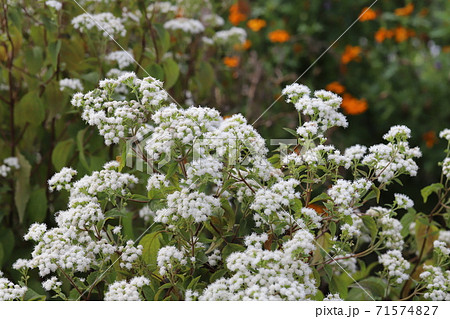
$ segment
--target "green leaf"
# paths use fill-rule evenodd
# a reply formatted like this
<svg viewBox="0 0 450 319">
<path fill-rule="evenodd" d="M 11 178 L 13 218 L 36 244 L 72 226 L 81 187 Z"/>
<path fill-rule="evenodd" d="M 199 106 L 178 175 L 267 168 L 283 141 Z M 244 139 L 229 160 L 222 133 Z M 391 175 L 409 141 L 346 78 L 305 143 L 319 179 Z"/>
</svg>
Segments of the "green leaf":
<svg viewBox="0 0 450 319">
<path fill-rule="evenodd" d="M 318 201 L 325 201 L 329 199 L 330 199 L 329 195 L 325 193 L 322 193 L 312 199 L 310 202 L 310 204 L 311 204 Z"/>
<path fill-rule="evenodd" d="M 330 232 L 331 237 L 334 237 L 336 233 L 336 223 L 334 222 L 330 222 L 329 226 Z"/>
<path fill-rule="evenodd" d="M 146 70 L 151 76 L 159 80 L 163 80 L 164 78 L 164 71 L 162 67 L 158 64 L 151 64 Z"/>
<path fill-rule="evenodd" d="M 67 139 L 56 144 L 56 145 L 52 153 L 52 162 L 54 166 L 57 171 L 61 170 L 64 166 L 66 166 L 69 156 L 73 148 L 74 144 L 74 143 L 73 139 Z"/>
<path fill-rule="evenodd" d="M 28 287 L 28 288 L 24 296 L 24 300 L 29 301 L 42 301 L 46 300 L 46 296 L 45 295 L 41 295 L 32 289 Z"/>
<path fill-rule="evenodd" d="M 127 211 L 123 209 L 114 208 L 105 213 L 105 217 L 108 218 L 122 217 L 126 217 L 127 215 Z"/>
<path fill-rule="evenodd" d="M 61 40 L 59 39 L 54 42 L 51 42 L 48 46 L 48 48 L 49 58 L 54 70 L 56 70 L 58 57 L 61 47 Z"/>
<path fill-rule="evenodd" d="M 79 152 L 79 158 L 80 162 L 86 170 L 90 171 L 90 168 L 86 159 L 84 152 L 84 147 L 83 142 L 84 136 L 88 128 L 86 128 L 84 129 L 79 131 L 77 134 L 76 140 L 78 152 Z"/>
<path fill-rule="evenodd" d="M 27 207 L 27 219 L 31 222 L 37 222 L 39 223 L 44 221 L 47 213 L 47 203 L 46 190 L 43 188 L 35 188 L 31 193 L 29 201 Z"/>
<path fill-rule="evenodd" d="M 374 241 L 377 235 L 378 228 L 374 219 L 370 216 L 369 216 L 366 215 L 361 217 L 365 226 L 367 227 L 370 232 L 372 240 L 372 242 Z"/>
<path fill-rule="evenodd" d="M 24 219 L 26 207 L 30 196 L 30 180 L 31 166 L 25 158 L 20 152 L 16 152 L 16 155 L 19 161 L 20 168 L 17 173 L 17 177 L 15 185 L 15 191 L 14 198 L 19 218 L 20 223 L 22 223 Z"/>
<path fill-rule="evenodd" d="M 14 109 L 14 113 L 16 125 L 23 126 L 27 123 L 34 125 L 40 125 L 44 121 L 45 117 L 45 111 L 44 106 L 41 99 L 36 91 L 30 91 L 22 97 L 15 107 Z"/>
<path fill-rule="evenodd" d="M 1 254 L 3 259 L 3 263 L 4 263 L 9 260 L 14 249 L 15 243 L 15 239 L 14 234 L 12 230 L 7 228 L 0 228 L 0 243 L 1 249 L 0 256 Z M 2 263 L 0 259 L 0 268 L 2 267 Z"/>
<path fill-rule="evenodd" d="M 353 288 L 362 290 L 363 294 L 365 294 L 367 298 L 370 298 L 367 300 L 372 300 L 372 298 L 376 300 L 382 298 L 384 295 L 386 287 L 386 283 L 383 279 L 376 277 L 368 277 L 350 286 Z"/>
<path fill-rule="evenodd" d="M 180 71 L 178 65 L 173 59 L 169 58 L 163 62 L 163 66 L 165 77 L 164 83 L 164 87 L 166 90 L 170 88 L 175 84 L 178 79 Z"/>
<path fill-rule="evenodd" d="M 440 183 L 435 183 L 425 187 L 421 190 L 421 194 L 423 198 L 424 203 L 426 203 L 428 199 L 429 196 L 434 192 L 434 193 L 438 193 L 438 191 L 444 188 L 444 185 Z"/>
<path fill-rule="evenodd" d="M 139 244 L 143 246 L 142 255 L 143 260 L 145 261 L 151 271 L 155 270 L 157 267 L 157 258 L 158 252 L 161 247 L 161 243 L 162 235 L 160 231 L 152 233 L 143 236 L 139 243 Z"/>
<path fill-rule="evenodd" d="M 409 233 L 410 234 L 409 228 L 411 223 L 415 220 L 416 212 L 414 209 L 409 209 L 407 213 L 404 215 L 402 217 L 400 221 L 402 225 L 402 229 L 401 233 L 402 237 L 406 237 Z"/>
<path fill-rule="evenodd" d="M 284 130 L 288 132 L 292 135 L 296 137 L 298 137 L 298 135 L 296 131 L 289 128 L 283 128 Z"/>
<path fill-rule="evenodd" d="M 212 283 L 221 278 L 227 273 L 227 270 L 225 269 L 221 269 L 216 271 L 211 275 L 210 279 L 210 283 Z"/>
<path fill-rule="evenodd" d="M 3 264 L 5 260 L 4 259 L 4 255 L 5 257 L 3 246 L 1 242 L 0 243 L 0 268 L 4 267 L 3 266 Z"/>
</svg>

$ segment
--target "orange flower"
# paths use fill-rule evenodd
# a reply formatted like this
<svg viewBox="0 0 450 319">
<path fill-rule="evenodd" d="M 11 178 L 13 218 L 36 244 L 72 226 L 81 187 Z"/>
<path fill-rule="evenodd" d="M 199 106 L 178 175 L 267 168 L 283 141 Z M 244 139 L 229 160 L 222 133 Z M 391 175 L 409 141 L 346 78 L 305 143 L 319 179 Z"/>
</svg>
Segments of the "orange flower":
<svg viewBox="0 0 450 319">
<path fill-rule="evenodd" d="M 260 30 L 264 27 L 266 26 L 266 21 L 262 19 L 252 19 L 247 22 L 247 26 L 252 30 L 256 32 Z"/>
<path fill-rule="evenodd" d="M 382 27 L 375 33 L 375 40 L 380 43 L 384 41 L 385 39 L 392 38 L 394 34 L 395 33 L 391 30 L 388 30 Z"/>
<path fill-rule="evenodd" d="M 447 45 L 442 47 L 442 52 L 445 53 L 450 53 L 450 45 Z"/>
<path fill-rule="evenodd" d="M 247 15 L 241 11 L 241 9 L 239 5 L 239 3 L 234 3 L 230 8 L 229 20 L 233 25 L 237 25 L 241 22 L 246 20 L 247 19 Z"/>
<path fill-rule="evenodd" d="M 395 40 L 398 42 L 403 42 L 409 38 L 410 32 L 405 28 L 400 26 L 394 29 Z"/>
<path fill-rule="evenodd" d="M 288 41 L 290 38 L 290 36 L 288 32 L 284 30 L 278 29 L 280 30 L 277 30 L 270 32 L 268 36 L 270 41 L 273 42 L 277 42 L 282 43 Z"/>
<path fill-rule="evenodd" d="M 361 13 L 359 19 L 361 22 L 366 21 L 373 20 L 377 17 L 377 13 L 373 10 L 370 8 L 366 7 L 364 8 L 363 8 Z"/>
<path fill-rule="evenodd" d="M 410 3 L 404 7 L 400 8 L 399 8 L 394 11 L 395 15 L 400 16 L 409 16 L 414 10 L 414 4 L 412 3 Z"/>
<path fill-rule="evenodd" d="M 368 106 L 368 105 L 365 99 L 358 99 L 347 93 L 343 95 L 342 108 L 344 109 L 345 113 L 351 115 L 355 115 L 363 113 L 367 110 Z"/>
<path fill-rule="evenodd" d="M 326 90 L 333 92 L 337 94 L 341 94 L 344 93 L 346 88 L 343 85 L 336 81 L 330 83 L 326 86 Z"/>
<path fill-rule="evenodd" d="M 426 147 L 431 148 L 438 142 L 435 131 L 432 131 L 432 130 L 425 133 L 424 133 L 422 137 L 426 144 Z"/>
<path fill-rule="evenodd" d="M 247 39 L 244 43 L 240 44 L 235 44 L 233 47 L 234 49 L 238 51 L 247 50 L 252 46 L 252 42 L 251 41 Z"/>
<path fill-rule="evenodd" d="M 231 68 L 234 68 L 238 66 L 240 61 L 239 57 L 235 56 L 231 56 L 233 57 L 224 57 L 223 59 L 223 63 L 227 66 Z"/>
<path fill-rule="evenodd" d="M 341 58 L 341 62 L 344 64 L 348 64 L 350 61 L 354 60 L 358 60 L 361 52 L 361 48 L 359 46 L 355 46 L 347 45 L 343 54 Z"/>
</svg>

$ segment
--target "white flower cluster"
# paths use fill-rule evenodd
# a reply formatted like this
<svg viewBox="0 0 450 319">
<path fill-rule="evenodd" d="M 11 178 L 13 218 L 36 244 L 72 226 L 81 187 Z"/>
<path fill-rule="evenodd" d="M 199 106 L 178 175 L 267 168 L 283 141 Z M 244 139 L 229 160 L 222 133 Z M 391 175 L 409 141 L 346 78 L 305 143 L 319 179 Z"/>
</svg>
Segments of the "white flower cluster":
<svg viewBox="0 0 450 319">
<path fill-rule="evenodd" d="M 208 261 L 209 265 L 213 267 L 217 265 L 218 263 L 222 258 L 220 254 L 221 253 L 219 249 L 215 249 L 212 254 L 208 256 Z"/>
<path fill-rule="evenodd" d="M 324 301 L 343 301 L 343 300 L 338 293 L 332 294 L 331 293 L 327 295 L 323 300 Z"/>
<path fill-rule="evenodd" d="M 6 177 L 11 170 L 12 169 L 16 169 L 16 170 L 20 169 L 20 167 L 19 162 L 17 157 L 7 157 L 9 158 L 5 158 L 3 162 L 5 164 L 0 165 L 0 176 Z"/>
<path fill-rule="evenodd" d="M 342 251 L 342 254 L 338 254 L 332 257 L 332 261 L 329 265 L 333 267 L 333 272 L 334 274 L 339 275 L 343 272 L 352 274 L 356 272 L 358 268 L 357 267 L 357 260 L 354 256 L 353 258 L 351 253 L 343 253 Z"/>
<path fill-rule="evenodd" d="M 246 31 L 244 29 L 237 27 L 233 27 L 231 28 L 232 29 L 219 31 L 215 33 L 212 39 L 216 44 L 223 45 L 228 45 L 226 46 L 232 45 L 238 43 L 242 44 L 246 41 L 247 35 Z"/>
<path fill-rule="evenodd" d="M 77 171 L 71 168 L 63 167 L 60 171 L 56 173 L 48 180 L 49 190 L 52 191 L 56 189 L 58 191 L 63 190 L 61 189 L 70 190 L 71 188 L 71 183 L 70 183 L 72 179 L 77 173 Z"/>
<path fill-rule="evenodd" d="M 13 283 L 7 279 L 3 277 L 3 274 L 0 270 L 0 301 L 5 301 L 20 300 L 25 294 L 27 290 L 27 287 L 22 287 L 19 285 Z"/>
<path fill-rule="evenodd" d="M 200 183 L 204 183 L 210 181 L 219 186 L 222 184 L 222 179 L 223 175 L 222 171 L 223 167 L 223 163 L 216 158 L 212 156 L 208 156 L 206 157 L 202 157 L 198 159 L 193 161 L 186 166 L 186 173 L 187 177 L 186 184 L 193 188 L 197 187 L 195 185 Z"/>
<path fill-rule="evenodd" d="M 358 215 L 354 214 L 352 216 L 351 214 L 352 220 L 352 224 L 346 223 L 342 224 L 341 227 L 342 234 L 341 236 L 342 238 L 355 237 L 360 237 L 362 234 L 361 229 L 362 229 L 364 225 L 362 220 Z"/>
<path fill-rule="evenodd" d="M 379 263 L 383 265 L 389 279 L 392 283 L 396 284 L 400 284 L 409 278 L 409 274 L 405 273 L 410 267 L 410 264 L 404 259 L 400 250 L 390 250 L 385 253 L 379 256 Z"/>
<path fill-rule="evenodd" d="M 187 261 L 182 251 L 178 250 L 175 246 L 166 246 L 161 248 L 158 252 L 157 259 L 157 266 L 158 264 L 160 274 L 163 276 L 169 271 L 169 272 L 173 270 L 181 265 L 186 265 Z"/>
<path fill-rule="evenodd" d="M 449 130 L 448 128 L 443 130 L 439 133 L 439 137 L 445 139 L 450 142 L 450 128 Z"/>
<path fill-rule="evenodd" d="M 296 258 L 297 250 L 309 251 L 312 244 L 309 237 L 303 238 L 299 235 L 284 244 L 283 247 L 289 248 L 289 252 L 282 250 L 273 251 L 263 250 L 262 245 L 268 238 L 267 234 L 259 235 L 254 234 L 245 239 L 247 247 L 246 251 L 232 253 L 227 259 L 227 268 L 236 274 L 228 278 L 221 278 L 206 287 L 198 299 L 202 301 L 209 300 L 225 300 L 229 301 L 244 300 L 307 300 L 315 294 L 317 290 L 312 270 L 307 264 Z"/>
<path fill-rule="evenodd" d="M 108 290 L 105 294 L 104 301 L 141 301 L 142 297 L 140 291 L 143 286 L 150 284 L 150 280 L 145 277 L 141 276 L 142 277 L 135 277 L 131 279 L 129 283 L 125 280 L 114 282 L 113 284 L 109 285 Z"/>
<path fill-rule="evenodd" d="M 202 33 L 205 29 L 204 25 L 198 20 L 181 17 L 180 17 L 168 21 L 164 23 L 164 28 L 168 30 L 176 31 L 180 31 L 191 34 L 197 34 Z"/>
<path fill-rule="evenodd" d="M 293 221 L 293 218 L 286 210 L 293 199 L 300 197 L 299 193 L 295 191 L 295 187 L 299 185 L 299 181 L 294 179 L 290 179 L 286 181 L 282 180 L 276 183 L 269 188 L 262 188 L 257 191 L 254 196 L 254 200 L 251 205 L 250 208 L 258 212 L 253 215 L 257 227 L 260 227 L 262 222 L 269 225 L 277 225 L 281 222 L 284 222 L 287 229 Z M 283 206 L 286 207 L 284 210 Z"/>
<path fill-rule="evenodd" d="M 112 161 L 105 164 L 103 170 L 99 171 L 94 171 L 91 175 L 87 175 L 73 184 L 72 188 L 71 196 L 84 195 L 95 196 L 99 193 L 106 193 L 109 195 L 116 195 L 118 194 L 123 196 L 127 195 L 129 185 L 130 187 L 139 182 L 138 178 L 133 175 L 116 171 L 119 165 L 118 161 Z"/>
<path fill-rule="evenodd" d="M 444 256 L 449 256 L 450 258 L 450 248 L 447 247 L 447 243 L 443 241 L 437 240 L 436 239 L 433 243 L 434 250 L 440 254 Z"/>
<path fill-rule="evenodd" d="M 62 284 L 58 279 L 56 276 L 52 276 L 51 278 L 47 280 L 42 283 L 42 287 L 47 291 L 55 290 L 59 289 L 59 288 Z"/>
<path fill-rule="evenodd" d="M 370 167 L 375 169 L 375 176 L 380 183 L 387 183 L 402 174 L 408 174 L 411 176 L 417 176 L 418 165 L 413 160 L 414 157 L 421 157 L 421 153 L 418 147 L 410 148 L 407 140 L 410 135 L 410 130 L 405 126 L 394 126 L 382 137 L 390 143 L 386 144 L 377 144 L 370 147 L 369 152 L 363 159 L 362 163 Z"/>
<path fill-rule="evenodd" d="M 122 252 L 121 257 L 120 267 L 125 268 L 129 270 L 132 268 L 134 262 L 142 255 L 142 251 L 143 247 L 142 245 L 138 245 L 137 247 L 134 247 L 134 241 L 131 240 L 127 241 L 126 246 L 119 247 L 119 251 L 121 251 Z"/>
<path fill-rule="evenodd" d="M 157 173 L 155 173 L 150 176 L 147 183 L 147 190 L 150 191 L 154 189 L 163 189 L 167 187 L 169 187 L 169 181 L 167 180 L 165 175 Z"/>
<path fill-rule="evenodd" d="M 204 14 L 206 15 L 202 15 L 201 20 L 204 25 L 214 27 L 218 27 L 223 26 L 225 22 L 223 18 L 221 16 L 214 14 Z"/>
<path fill-rule="evenodd" d="M 46 3 L 46 5 L 53 8 L 57 11 L 61 10 L 62 7 L 62 3 L 58 1 L 52 0 L 48 0 L 44 3 Z"/>
<path fill-rule="evenodd" d="M 166 14 L 169 13 L 177 13 L 177 12 L 179 9 L 179 7 L 175 5 L 168 1 L 157 1 L 159 2 L 151 3 L 147 8 L 147 9 L 149 12 L 153 12 L 153 11 Z"/>
<path fill-rule="evenodd" d="M 308 227 L 313 228 L 320 228 L 321 226 L 322 216 L 318 215 L 316 210 L 312 208 L 307 207 L 303 207 L 301 210 L 302 216 L 305 223 Z"/>
<path fill-rule="evenodd" d="M 379 232 L 379 236 L 384 239 L 386 247 L 393 250 L 402 250 L 404 243 L 401 233 L 403 227 L 400 222 L 400 221 L 390 216 L 390 211 L 384 208 L 380 207 L 373 207 L 366 212 L 366 214 L 375 217 L 378 225 L 381 226 L 381 231 Z"/>
<path fill-rule="evenodd" d="M 110 259 L 113 254 L 123 250 L 124 261 L 129 263 L 135 261 L 135 254 L 138 254 L 139 248 L 133 249 L 128 246 L 123 248 L 110 244 L 108 236 L 104 230 L 96 230 L 95 237 L 91 236 L 93 233 L 92 226 L 105 218 L 96 195 L 105 194 L 110 197 L 118 195 L 123 196 L 127 194 L 127 187 L 139 181 L 133 175 L 116 172 L 119 162 L 114 161 L 104 165 L 104 169 L 85 176 L 73 184 L 70 190 L 68 210 L 59 212 L 56 217 L 57 227 L 47 230 L 46 224 L 32 224 L 24 239 L 36 241 L 31 260 L 22 263 L 16 267 L 26 266 L 30 268 L 38 268 L 40 276 L 44 276 L 60 268 L 72 272 L 85 272 L 98 265 L 99 260 L 105 261 Z M 66 175 L 71 177 L 74 172 L 66 169 L 67 174 L 63 173 L 56 180 L 65 179 Z"/>
<path fill-rule="evenodd" d="M 159 159 L 161 154 L 166 154 L 169 156 L 179 143 L 183 145 L 189 144 L 196 140 L 202 140 L 206 132 L 215 130 L 219 125 L 221 118 L 218 111 L 209 108 L 197 107 L 191 107 L 185 110 L 179 109 L 174 105 L 162 108 L 153 114 L 152 119 L 157 124 L 151 137 L 147 140 L 147 144 L 145 148 L 148 157 L 154 160 Z"/>
<path fill-rule="evenodd" d="M 120 18 L 116 17 L 111 13 L 105 12 L 106 13 L 93 14 L 85 13 L 73 18 L 71 22 L 75 29 L 85 32 L 95 28 L 99 32 L 101 32 L 105 36 L 117 36 L 115 35 L 125 36 L 127 31 L 122 23 Z"/>
<path fill-rule="evenodd" d="M 438 240 L 444 242 L 449 246 L 450 246 L 450 230 L 441 230 L 439 233 L 439 235 Z"/>
<path fill-rule="evenodd" d="M 435 267 L 431 265 L 424 265 L 424 272 L 420 273 L 420 278 L 425 282 L 427 291 L 424 295 L 424 298 L 433 300 L 434 301 L 450 301 L 450 270 L 443 271 L 442 267 Z"/>
<path fill-rule="evenodd" d="M 59 211 L 56 215 L 55 219 L 60 226 L 68 227 L 73 226 L 79 229 L 89 229 L 98 222 L 105 218 L 104 214 L 102 213 L 102 209 L 96 197 L 89 196 L 83 195 L 74 197 L 72 196 L 69 200 L 68 210 L 64 211 Z"/>
<path fill-rule="evenodd" d="M 140 218 L 144 219 L 145 222 L 147 222 L 151 219 L 149 218 L 154 218 L 156 216 L 154 211 L 153 211 L 147 206 L 145 206 L 139 210 L 139 214 Z"/>
<path fill-rule="evenodd" d="M 343 155 L 351 161 L 353 161 L 357 162 L 361 160 L 365 154 L 367 150 L 367 148 L 368 147 L 357 144 L 346 149 Z"/>
<path fill-rule="evenodd" d="M 328 195 L 330 196 L 336 207 L 337 212 L 346 215 L 350 215 L 355 212 L 353 206 L 359 202 L 359 201 L 370 188 L 372 183 L 366 179 L 362 178 L 354 181 L 350 181 L 341 179 L 337 180 L 335 184 L 328 190 Z"/>
<path fill-rule="evenodd" d="M 450 157 L 446 157 L 448 158 L 445 158 L 442 164 L 442 170 L 444 177 L 445 175 L 447 179 L 450 179 Z"/>
<path fill-rule="evenodd" d="M 283 89 L 282 94 L 286 96 L 286 101 L 293 103 L 298 111 L 309 117 L 311 121 L 315 122 L 314 126 L 317 128 L 316 133 L 320 136 L 328 129 L 334 126 L 348 127 L 348 123 L 344 115 L 338 112 L 342 99 L 337 95 L 331 92 L 323 90 L 314 91 L 314 97 L 309 96 L 311 92 L 308 87 L 295 83 Z"/>
<path fill-rule="evenodd" d="M 121 70 L 131 65 L 135 62 L 132 51 L 115 51 L 110 53 L 104 58 L 108 61 L 111 61 L 116 62 Z"/>
<path fill-rule="evenodd" d="M 47 225 L 46 224 L 34 223 L 29 227 L 28 233 L 24 235 L 24 239 L 27 241 L 31 240 L 35 241 L 39 241 L 47 229 Z"/>
<path fill-rule="evenodd" d="M 130 130 L 141 126 L 147 119 L 149 113 L 152 109 L 156 109 L 168 104 L 167 100 L 168 96 L 167 92 L 162 89 L 162 82 L 150 77 L 142 79 L 138 79 L 134 73 L 130 72 L 122 75 L 116 79 L 108 79 L 100 82 L 100 88 L 89 92 L 85 94 L 79 93 L 74 95 L 71 102 L 73 106 L 83 108 L 82 119 L 86 121 L 89 125 L 97 126 L 101 135 L 105 137 L 105 144 L 109 145 L 113 143 L 117 144 L 119 140 L 129 134 Z M 137 100 L 121 101 L 115 100 L 112 96 L 116 88 L 123 84 L 136 94 Z"/>
<path fill-rule="evenodd" d="M 198 223 L 206 221 L 211 214 L 220 207 L 220 201 L 218 198 L 195 191 L 191 191 L 186 188 L 182 188 L 181 191 L 177 191 L 167 196 L 167 208 L 156 211 L 156 216 L 155 221 L 167 224 L 175 224 L 180 219 L 187 219 L 192 218 L 194 222 Z"/>
<path fill-rule="evenodd" d="M 394 195 L 395 199 L 394 203 L 396 204 L 398 208 L 407 209 L 411 208 L 414 206 L 414 202 L 407 196 L 403 194 L 399 194 L 397 193 L 395 194 Z"/>
</svg>

